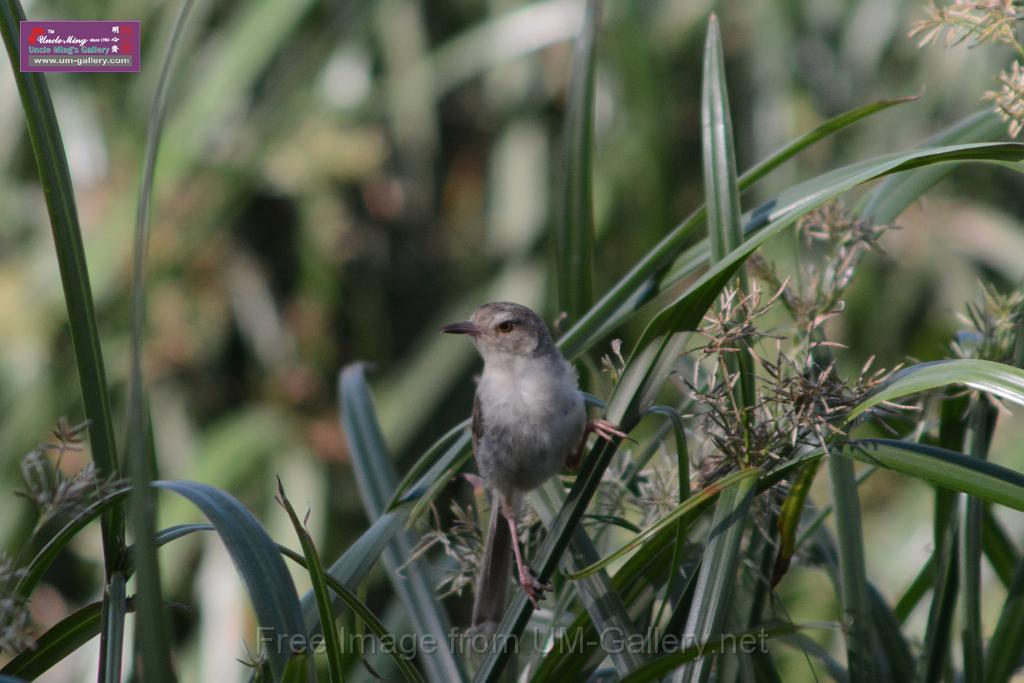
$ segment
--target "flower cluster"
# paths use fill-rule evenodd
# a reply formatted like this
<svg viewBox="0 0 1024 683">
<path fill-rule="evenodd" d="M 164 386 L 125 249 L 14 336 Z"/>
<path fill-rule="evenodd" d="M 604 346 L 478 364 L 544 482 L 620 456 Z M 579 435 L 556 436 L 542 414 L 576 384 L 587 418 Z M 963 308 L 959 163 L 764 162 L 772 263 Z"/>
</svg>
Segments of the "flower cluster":
<svg viewBox="0 0 1024 683">
<path fill-rule="evenodd" d="M 947 47 L 967 42 L 971 47 L 986 43 L 1011 45 L 1018 54 L 1009 71 L 1002 70 L 999 76 L 1000 89 L 984 93 L 983 99 L 994 102 L 995 112 L 1007 123 L 1010 136 L 1016 138 L 1024 127 L 1024 68 L 1019 60 L 1024 59 L 1024 48 L 1016 36 L 1016 23 L 1024 17 L 1024 13 L 1018 0 L 955 0 L 951 6 L 939 7 L 930 2 L 926 8 L 929 18 L 914 23 L 907 37 L 917 39 L 919 47 L 942 41 Z"/>
</svg>

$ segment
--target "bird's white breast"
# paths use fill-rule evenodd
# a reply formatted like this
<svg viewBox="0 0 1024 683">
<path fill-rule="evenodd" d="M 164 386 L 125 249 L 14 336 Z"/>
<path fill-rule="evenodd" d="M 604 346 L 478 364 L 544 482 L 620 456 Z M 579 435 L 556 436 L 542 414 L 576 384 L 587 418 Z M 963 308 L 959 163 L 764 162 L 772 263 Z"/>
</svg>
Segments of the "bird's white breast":
<svg viewBox="0 0 1024 683">
<path fill-rule="evenodd" d="M 509 356 L 488 357 L 477 390 L 482 415 L 484 436 L 478 445 L 477 459 L 483 476 L 497 489 L 532 489 L 559 471 L 582 437 L 585 420 L 584 404 L 573 368 L 560 357 Z"/>
</svg>

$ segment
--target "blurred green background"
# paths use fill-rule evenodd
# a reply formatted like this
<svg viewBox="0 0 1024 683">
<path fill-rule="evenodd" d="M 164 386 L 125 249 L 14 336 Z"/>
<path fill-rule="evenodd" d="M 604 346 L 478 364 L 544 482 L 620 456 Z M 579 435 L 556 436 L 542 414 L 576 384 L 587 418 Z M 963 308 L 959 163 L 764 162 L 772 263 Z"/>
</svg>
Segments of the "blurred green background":
<svg viewBox="0 0 1024 683">
<path fill-rule="evenodd" d="M 330 560 L 367 526 L 338 426 L 335 378 L 343 363 L 371 361 L 378 409 L 400 472 L 421 450 L 468 413 L 477 361 L 470 346 L 436 334 L 441 324 L 462 319 L 483 301 L 508 298 L 539 308 L 553 321 L 548 234 L 558 187 L 570 46 L 582 17 L 582 2 L 493 0 L 338 2 L 254 0 L 196 4 L 181 45 L 157 170 L 148 267 L 149 293 L 145 364 L 161 477 L 201 480 L 237 494 L 283 543 L 292 538 L 285 515 L 273 504 L 273 478 L 280 473 L 295 505 L 312 508 L 311 529 Z M 707 15 L 716 10 L 722 25 L 740 170 L 831 116 L 878 99 L 921 93 L 920 101 L 887 111 L 811 148 L 744 196 L 748 210 L 789 185 L 843 164 L 914 145 L 974 110 L 1010 57 L 1009 48 L 916 49 L 906 32 L 924 13 L 920 0 L 608 1 L 598 49 L 595 128 L 596 292 L 600 292 L 702 200 L 699 98 L 702 45 Z M 965 301 L 977 297 L 979 276 L 1007 285 L 1024 279 L 1021 176 L 969 165 L 958 170 L 903 216 L 858 274 L 834 334 L 852 367 L 875 353 L 883 365 L 945 357 Z M 75 1 L 27 3 L 29 19 L 142 19 L 144 55 L 140 74 L 60 74 L 48 76 L 69 157 L 119 425 L 123 423 L 128 368 L 131 237 L 149 108 L 177 3 Z M 51 234 L 13 77 L 0 69 L 0 470 L 2 542 L 11 551 L 35 521 L 28 503 L 9 494 L 20 487 L 19 462 L 65 414 L 74 423 L 83 419 Z M 244 592 L 216 537 L 182 539 L 162 556 L 168 598 L 196 607 L 174 616 L 186 680 L 235 680 L 254 627 Z M 880 472 L 862 488 L 870 575 L 894 594 L 906 586 L 931 548 L 930 491 L 921 483 Z M 102 571 L 97 528 L 61 557 L 32 603 L 41 630 L 95 595 Z M 815 602 L 817 575 L 795 573 L 781 589 L 808 617 L 829 617 L 830 606 Z M 1001 421 L 992 459 L 1024 469 L 1020 422 Z M 96 654 L 87 650 L 50 674 L 55 681 L 91 677 Z M 195 511 L 169 498 L 161 502 L 160 525 L 195 520 Z M 384 605 L 388 587 L 383 580 L 371 583 L 370 604 Z M 1019 514 L 1003 519 L 1018 538 L 1024 531 Z M 86 452 L 62 463 L 71 471 L 88 460 Z M 639 328 L 618 330 L 628 349 Z M 1003 599 L 995 583 L 985 598 Z"/>
</svg>

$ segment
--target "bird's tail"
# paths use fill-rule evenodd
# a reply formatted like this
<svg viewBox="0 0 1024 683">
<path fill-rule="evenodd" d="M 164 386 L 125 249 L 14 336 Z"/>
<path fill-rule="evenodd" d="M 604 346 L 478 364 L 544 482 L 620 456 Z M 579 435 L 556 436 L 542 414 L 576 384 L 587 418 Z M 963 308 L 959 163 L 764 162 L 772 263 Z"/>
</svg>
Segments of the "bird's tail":
<svg viewBox="0 0 1024 683">
<path fill-rule="evenodd" d="M 510 580 L 512 558 L 510 529 L 502 513 L 499 497 L 496 493 L 492 499 L 490 523 L 479 575 L 477 580 L 472 617 L 472 627 L 475 632 L 491 635 L 495 632 L 505 612 L 507 591 Z"/>
</svg>

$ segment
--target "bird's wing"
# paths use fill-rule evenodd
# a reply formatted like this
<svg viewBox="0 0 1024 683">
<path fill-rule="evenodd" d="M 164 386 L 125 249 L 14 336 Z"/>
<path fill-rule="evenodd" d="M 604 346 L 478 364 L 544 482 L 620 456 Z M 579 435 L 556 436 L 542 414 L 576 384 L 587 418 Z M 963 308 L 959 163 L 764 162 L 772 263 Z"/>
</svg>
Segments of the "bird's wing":
<svg viewBox="0 0 1024 683">
<path fill-rule="evenodd" d="M 478 442 L 484 427 L 484 420 L 479 395 L 474 396 L 472 415 L 471 433 L 472 437 L 472 445 L 474 456 L 477 454 Z"/>
</svg>

